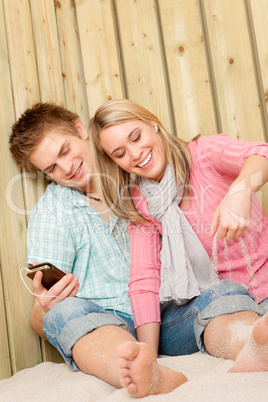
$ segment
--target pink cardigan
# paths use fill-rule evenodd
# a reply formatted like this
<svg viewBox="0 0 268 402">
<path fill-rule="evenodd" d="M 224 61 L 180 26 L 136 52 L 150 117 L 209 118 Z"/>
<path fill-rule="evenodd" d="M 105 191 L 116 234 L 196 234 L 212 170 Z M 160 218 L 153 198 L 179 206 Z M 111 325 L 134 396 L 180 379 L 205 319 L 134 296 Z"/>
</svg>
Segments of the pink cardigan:
<svg viewBox="0 0 268 402">
<path fill-rule="evenodd" d="M 218 205 L 225 195 L 229 187 L 238 175 L 246 158 L 252 155 L 260 155 L 268 158 L 268 144 L 257 142 L 245 142 L 234 140 L 224 134 L 214 136 L 203 137 L 196 141 L 189 142 L 189 146 L 192 162 L 190 180 L 193 191 L 189 208 L 184 213 L 214 263 L 219 276 L 220 280 L 226 279 L 245 284 L 258 303 L 268 296 L 268 219 L 255 195 L 252 200 L 252 213 L 250 226 L 248 230 L 242 234 L 242 240 L 236 239 L 229 241 L 217 239 L 217 256 L 212 256 L 213 239 L 209 237 L 212 218 Z M 160 276 L 161 224 L 148 213 L 147 202 L 139 189 L 133 195 L 133 200 L 141 215 L 152 221 L 147 223 L 129 224 L 131 259 L 131 265 L 129 287 L 129 295 L 136 327 L 149 322 L 160 322 L 160 309 L 159 298 Z"/>
</svg>

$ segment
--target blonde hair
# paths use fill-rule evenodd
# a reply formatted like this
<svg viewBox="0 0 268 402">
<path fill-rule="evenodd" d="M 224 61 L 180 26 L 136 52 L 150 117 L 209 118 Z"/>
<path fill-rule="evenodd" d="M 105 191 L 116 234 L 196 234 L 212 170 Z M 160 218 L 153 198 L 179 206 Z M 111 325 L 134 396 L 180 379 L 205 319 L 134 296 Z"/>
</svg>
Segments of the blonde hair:
<svg viewBox="0 0 268 402">
<path fill-rule="evenodd" d="M 155 124 L 159 127 L 158 134 L 165 148 L 167 162 L 172 166 L 177 184 L 182 183 L 188 186 L 190 174 L 190 156 L 186 142 L 168 133 L 155 115 L 141 106 L 127 99 L 119 99 L 107 102 L 97 110 L 94 116 L 90 121 L 89 126 L 89 134 L 90 138 L 93 143 L 91 147 L 93 167 L 98 174 L 97 176 L 98 184 L 103 200 L 117 216 L 135 222 L 145 220 L 137 211 L 133 203 L 132 196 L 133 186 L 138 185 L 139 181 L 139 177 L 134 181 L 129 173 L 125 171 L 117 165 L 103 149 L 100 140 L 100 135 L 101 130 L 110 126 L 136 120 L 141 120 L 145 123 L 151 125 Z"/>
</svg>

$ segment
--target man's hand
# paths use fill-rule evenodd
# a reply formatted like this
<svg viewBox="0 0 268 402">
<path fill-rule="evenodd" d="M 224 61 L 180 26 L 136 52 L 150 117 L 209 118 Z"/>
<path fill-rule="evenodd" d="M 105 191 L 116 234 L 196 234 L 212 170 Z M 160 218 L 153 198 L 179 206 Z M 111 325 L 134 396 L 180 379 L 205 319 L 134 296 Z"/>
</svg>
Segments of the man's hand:
<svg viewBox="0 0 268 402">
<path fill-rule="evenodd" d="M 43 329 L 44 318 L 47 312 L 54 306 L 61 301 L 68 297 L 74 297 L 79 289 L 79 285 L 78 278 L 73 276 L 72 274 L 68 273 L 60 280 L 48 290 L 44 287 L 42 283 L 42 279 L 43 273 L 39 270 L 35 275 L 33 281 L 33 286 L 35 295 L 39 295 L 35 297 L 35 302 L 30 314 L 30 323 L 33 328 L 42 338 L 46 339 Z M 33 265 L 37 265 L 39 263 L 34 261 Z M 43 296 L 53 296 L 51 297 L 41 297 Z"/>
<path fill-rule="evenodd" d="M 48 310 L 52 308 L 56 304 L 68 297 L 74 297 L 79 289 L 79 285 L 78 278 L 73 276 L 71 273 L 68 273 L 54 285 L 48 290 L 43 286 L 42 281 L 43 273 L 39 270 L 35 275 L 33 281 L 33 286 L 35 295 L 41 295 L 36 297 L 40 305 Z M 46 297 L 41 297 L 45 295 Z M 52 296 L 48 298 L 47 296 Z"/>
</svg>

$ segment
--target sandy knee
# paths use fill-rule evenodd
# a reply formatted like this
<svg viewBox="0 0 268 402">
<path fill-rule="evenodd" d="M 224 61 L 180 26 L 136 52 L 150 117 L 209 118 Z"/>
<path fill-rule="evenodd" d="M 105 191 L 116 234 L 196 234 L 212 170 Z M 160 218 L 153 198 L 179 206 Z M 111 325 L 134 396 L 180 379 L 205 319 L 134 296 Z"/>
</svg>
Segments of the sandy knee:
<svg viewBox="0 0 268 402">
<path fill-rule="evenodd" d="M 252 332 L 253 338 L 257 345 L 262 346 L 268 345 L 268 313 L 267 313 L 259 319 L 254 326 Z"/>
</svg>

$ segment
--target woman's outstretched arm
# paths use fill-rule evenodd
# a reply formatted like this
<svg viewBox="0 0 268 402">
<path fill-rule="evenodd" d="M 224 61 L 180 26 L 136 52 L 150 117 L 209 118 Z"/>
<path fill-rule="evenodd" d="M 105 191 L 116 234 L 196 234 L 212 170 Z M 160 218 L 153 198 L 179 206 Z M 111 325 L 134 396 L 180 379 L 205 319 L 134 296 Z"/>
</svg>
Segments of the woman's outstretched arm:
<svg viewBox="0 0 268 402">
<path fill-rule="evenodd" d="M 217 233 L 217 238 L 222 238 L 226 237 L 227 240 L 240 237 L 244 230 L 246 230 L 250 223 L 251 213 L 251 198 L 268 180 L 268 159 L 263 156 L 257 155 L 250 155 L 245 161 L 240 173 L 229 189 L 226 195 L 217 208 L 213 217 L 210 236 L 212 237 Z"/>
</svg>

